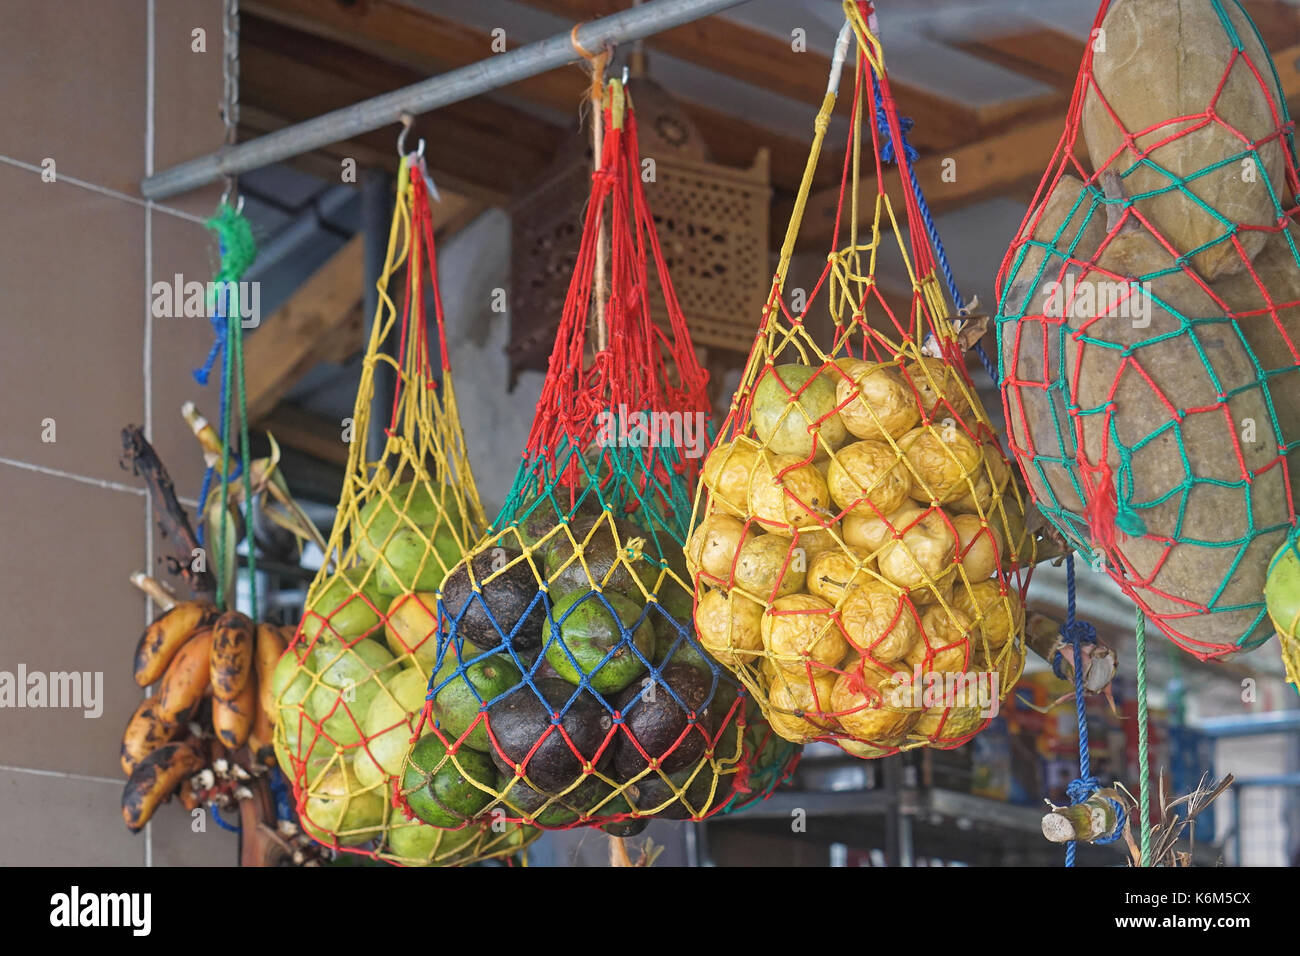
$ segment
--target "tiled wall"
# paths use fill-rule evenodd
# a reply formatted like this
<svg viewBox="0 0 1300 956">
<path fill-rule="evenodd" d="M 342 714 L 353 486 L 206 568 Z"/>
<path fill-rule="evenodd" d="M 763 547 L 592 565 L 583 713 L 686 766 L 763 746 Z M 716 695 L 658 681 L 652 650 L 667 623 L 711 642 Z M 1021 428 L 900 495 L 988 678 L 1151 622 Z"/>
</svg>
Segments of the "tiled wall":
<svg viewBox="0 0 1300 956">
<path fill-rule="evenodd" d="M 118 466 L 121 427 L 143 424 L 185 499 L 196 496 L 203 464 L 178 412 L 186 398 L 215 414 L 216 390 L 199 389 L 189 375 L 206 354 L 212 336 L 205 319 L 152 319 L 149 292 L 155 279 L 209 279 L 215 262 L 215 245 L 200 223 L 214 208 L 220 188 L 209 188 L 159 204 L 143 202 L 137 187 L 142 175 L 211 150 L 221 142 L 221 0 L 5 0 L 0 16 L 0 344 L 0 634 L 0 671 L 87 671 L 103 673 L 103 714 L 92 720 L 71 709 L 0 709 L 0 864 L 179 865 L 236 863 L 236 840 L 208 821 L 206 833 L 193 833 L 188 815 L 174 802 L 162 808 L 146 832 L 132 837 L 120 819 L 119 734 L 142 694 L 130 677 L 130 656 L 152 609 L 127 581 L 129 572 L 153 566 L 159 550 L 143 483 Z M 42 163 L 54 159 L 56 182 L 42 181 Z M 43 420 L 54 419 L 54 441 L 43 441 Z M 193 51 L 196 29 L 204 30 L 206 52 Z"/>
</svg>

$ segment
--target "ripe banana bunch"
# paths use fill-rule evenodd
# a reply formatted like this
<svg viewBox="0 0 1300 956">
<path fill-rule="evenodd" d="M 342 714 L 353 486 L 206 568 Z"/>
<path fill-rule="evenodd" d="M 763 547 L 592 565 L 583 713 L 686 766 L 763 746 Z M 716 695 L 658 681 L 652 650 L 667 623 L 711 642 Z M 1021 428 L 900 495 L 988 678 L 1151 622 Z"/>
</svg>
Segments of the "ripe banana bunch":
<svg viewBox="0 0 1300 956">
<path fill-rule="evenodd" d="M 212 763 L 211 750 L 233 754 L 247 745 L 252 768 L 273 766 L 273 727 L 257 689 L 268 686 L 271 672 L 286 646 L 288 634 L 273 624 L 257 624 L 237 611 L 220 612 L 212 603 L 199 600 L 173 602 L 167 592 L 141 575 L 132 579 L 162 603 L 165 611 L 144 631 L 135 650 L 134 677 L 141 688 L 156 684 L 155 694 L 142 700 L 124 730 L 120 762 L 128 778 L 123 794 L 122 813 L 128 829 L 138 833 L 161 803 L 179 790 L 182 803 L 190 810 L 199 805 L 201 788 L 193 787 L 190 779 Z"/>
</svg>

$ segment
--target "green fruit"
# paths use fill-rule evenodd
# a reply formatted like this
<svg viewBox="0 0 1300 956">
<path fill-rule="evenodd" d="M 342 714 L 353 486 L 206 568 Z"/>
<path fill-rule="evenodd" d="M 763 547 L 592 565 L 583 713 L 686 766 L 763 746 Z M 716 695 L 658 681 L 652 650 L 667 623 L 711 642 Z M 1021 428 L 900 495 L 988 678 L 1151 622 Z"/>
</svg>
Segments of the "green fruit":
<svg viewBox="0 0 1300 956">
<path fill-rule="evenodd" d="M 462 662 L 454 647 L 448 647 L 442 665 L 428 684 L 435 693 L 432 709 L 437 725 L 447 738 L 463 741 L 466 746 L 485 753 L 492 749 L 485 719 L 478 716 L 486 710 L 486 705 L 521 683 L 521 674 L 511 659 L 501 654 L 489 656 L 467 665 L 460 674 Z M 466 652 L 466 660 L 480 655 Z"/>
<path fill-rule="evenodd" d="M 1266 581 L 1264 592 L 1268 613 L 1279 636 L 1286 677 L 1289 682 L 1300 688 L 1300 609 L 1300 558 L 1294 544 L 1289 543 L 1282 546 L 1272 559 Z"/>
<path fill-rule="evenodd" d="M 545 657 L 560 677 L 575 685 L 588 675 L 590 686 L 599 693 L 612 693 L 622 690 L 647 670 L 643 661 L 653 658 L 655 647 L 655 631 L 648 618 L 637 624 L 642 615 L 642 607 L 623 595 L 611 592 L 603 594 L 574 591 L 556 598 L 552 613 L 559 630 L 559 639 L 551 641 L 545 651 Z M 632 632 L 625 637 L 624 628 Z"/>
<path fill-rule="evenodd" d="M 430 826 L 417 820 L 407 821 L 401 808 L 394 807 L 389 817 L 387 839 L 389 851 L 407 865 L 431 864 L 446 865 L 456 862 L 456 852 L 478 837 L 480 831 L 472 826 L 459 830 L 445 830 Z"/>
<path fill-rule="evenodd" d="M 703 655 L 693 641 L 694 634 L 689 618 L 679 627 L 678 622 L 651 611 L 656 635 L 654 659 L 656 666 L 662 668 L 670 663 L 685 664 L 711 675 L 714 668 Z"/>
<path fill-rule="evenodd" d="M 846 430 L 836 409 L 838 377 L 834 370 L 797 364 L 776 366 L 762 375 L 752 394 L 751 419 L 755 432 L 768 451 L 806 457 L 812 453 L 814 435 L 819 436 L 816 444 L 819 455 L 834 450 L 845 440 Z"/>
<path fill-rule="evenodd" d="M 353 760 L 355 777 L 364 787 L 380 783 L 386 777 L 400 774 L 403 761 L 426 698 L 427 680 L 418 669 L 405 669 L 391 676 L 371 704 L 361 723 L 365 745 L 356 749 Z"/>
<path fill-rule="evenodd" d="M 680 587 L 663 573 L 653 535 L 630 521 L 603 516 L 596 519 L 584 519 L 573 524 L 572 533 L 580 554 L 575 558 L 575 548 L 566 537 L 557 537 L 545 557 L 545 572 L 552 598 L 570 591 L 589 591 L 599 584 L 604 591 L 616 591 L 642 599 L 642 589 L 653 593 L 663 574 L 664 586 Z M 629 542 L 639 538 L 643 543 L 638 554 L 629 547 Z M 668 537 L 661 532 L 661 541 Z"/>
<path fill-rule="evenodd" d="M 298 778 L 293 763 L 305 764 L 305 782 L 310 784 L 327 768 L 339 750 L 314 724 L 303 709 L 303 703 L 311 689 L 313 673 L 300 664 L 292 652 L 281 657 L 272 673 L 270 687 L 275 704 L 271 717 L 275 728 L 273 745 L 277 761 L 287 777 L 292 780 Z"/>
<path fill-rule="evenodd" d="M 349 748 L 361 739 L 360 724 L 386 678 L 400 669 L 390 652 L 375 640 L 363 639 L 348 648 L 335 641 L 321 638 L 310 655 L 311 667 L 319 676 L 304 705 L 305 712 L 322 728 L 322 732 L 341 748 Z"/>
<path fill-rule="evenodd" d="M 578 820 L 580 814 L 569 805 L 565 798 L 544 793 L 531 787 L 520 778 L 510 786 L 496 805 L 509 817 L 528 817 L 538 826 L 553 828 L 563 827 Z"/>
<path fill-rule="evenodd" d="M 384 552 L 384 559 L 375 563 L 375 577 L 377 586 L 384 595 L 397 595 L 412 591 L 435 591 L 448 573 L 462 559 L 463 551 L 450 527 L 443 525 L 431 534 L 424 528 L 401 528 L 394 531 Z"/>
<path fill-rule="evenodd" d="M 496 787 L 496 771 L 488 757 L 473 750 L 460 749 L 453 757 L 437 735 L 431 733 L 421 737 L 409 753 L 402 779 L 402 788 L 412 811 L 423 821 L 433 826 L 455 828 L 478 816 L 494 797 L 488 788 Z"/>
<path fill-rule="evenodd" d="M 309 644 L 319 636 L 349 642 L 356 638 L 368 635 L 381 626 L 381 613 L 389 603 L 379 591 L 373 574 L 368 579 L 364 568 L 352 568 L 334 576 L 319 593 L 313 594 L 308 601 L 301 629 L 303 640 Z"/>
<path fill-rule="evenodd" d="M 401 483 L 389 490 L 388 494 L 374 497 L 362 507 L 352 528 L 360 565 L 374 567 L 377 587 L 390 596 L 409 590 L 436 591 L 447 571 L 461 559 L 462 549 L 456 538 L 462 523 L 461 512 L 453 493 L 445 486 L 431 487 L 426 481 Z"/>
<path fill-rule="evenodd" d="M 637 835 L 649 825 L 651 817 L 628 817 L 627 819 L 611 822 L 603 825 L 599 828 L 614 837 L 626 838 Z M 625 795 L 620 793 L 616 795 L 600 809 L 601 816 L 616 816 L 620 814 L 629 814 L 633 813 L 633 808 Z"/>
<path fill-rule="evenodd" d="M 322 843 L 355 846 L 365 843 L 381 835 L 388 808 L 384 793 L 380 788 L 366 789 L 358 785 L 345 760 L 337 765 L 309 787 L 301 823 L 305 832 Z"/>
</svg>

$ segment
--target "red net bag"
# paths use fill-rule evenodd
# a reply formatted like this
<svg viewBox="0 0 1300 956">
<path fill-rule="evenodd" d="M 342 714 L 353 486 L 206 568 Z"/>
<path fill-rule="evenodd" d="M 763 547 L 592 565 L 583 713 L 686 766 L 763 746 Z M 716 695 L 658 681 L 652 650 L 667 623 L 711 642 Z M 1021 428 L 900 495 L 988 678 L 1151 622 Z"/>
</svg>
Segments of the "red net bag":
<svg viewBox="0 0 1300 956">
<path fill-rule="evenodd" d="M 442 628 L 427 703 L 403 767 L 395 797 L 416 819 L 451 830 L 517 820 L 552 829 L 597 824 L 620 836 L 639 831 L 650 816 L 697 819 L 753 800 L 777 784 L 796 749 L 773 736 L 753 710 L 743 689 L 701 651 L 691 628 L 691 591 L 682 556 L 690 492 L 709 438 L 705 373 L 698 364 L 669 278 L 642 187 L 634 114 L 616 81 L 609 85 L 603 114 L 606 131 L 571 285 L 530 437 L 508 500 L 491 529 L 442 583 L 437 606 Z M 667 329 L 651 321 L 652 273 L 667 307 Z M 598 268 L 602 231 L 609 235 L 607 269 Z M 596 285 L 602 271 L 608 274 L 608 290 Z"/>
<path fill-rule="evenodd" d="M 696 622 L 702 645 L 740 677 L 777 733 L 792 741 L 828 740 L 861 757 L 876 757 L 919 746 L 956 747 L 984 727 L 1019 676 L 1024 656 L 1024 591 L 1034 542 L 1025 530 L 1022 502 L 992 428 L 967 375 L 915 197 L 906 150 L 896 149 L 897 173 L 881 158 L 885 145 L 902 143 L 899 120 L 867 4 L 847 3 L 841 53 L 855 36 L 849 139 L 831 255 L 803 313 L 792 312 L 782 292 L 808 189 L 837 98 L 829 91 L 816 122 L 814 145 L 758 335 L 719 441 L 705 464 L 688 551 L 697 597 Z M 913 281 L 908 313 L 895 313 L 875 285 L 876 260 L 886 244 L 897 247 Z M 824 300 L 836 328 L 831 342 L 815 342 L 804 318 Z M 901 224 L 885 187 L 896 174 L 907 198 Z M 859 197 L 860 173 L 874 165 L 877 192 Z M 859 232 L 859 209 L 872 225 Z"/>
<path fill-rule="evenodd" d="M 1297 428 L 1300 424 L 1300 262 L 1292 220 L 1297 179 L 1290 120 L 1273 64 L 1250 18 L 1235 0 L 1116 0 L 1101 4 L 1075 89 L 1064 134 L 1027 218 L 1000 268 L 998 323 L 1001 383 L 1011 448 L 1039 508 L 1072 546 L 1105 570 L 1167 636 L 1202 660 L 1256 647 L 1272 634 L 1263 594 L 1269 561 L 1295 526 Z"/>
<path fill-rule="evenodd" d="M 409 865 L 453 865 L 516 853 L 540 833 L 530 828 L 476 826 L 454 834 L 412 821 L 392 800 L 393 782 L 424 703 L 425 687 L 436 665 L 437 587 L 482 532 L 486 522 L 470 470 L 448 361 L 428 193 L 422 159 L 403 159 L 377 314 L 364 360 L 344 485 L 323 565 L 308 591 L 304 616 L 270 680 L 276 759 L 293 784 L 296 806 L 304 831 L 325 845 Z M 376 367 L 391 364 L 397 380 L 383 454 L 374 462 L 365 459 Z M 440 380 L 430 361 L 428 312 L 432 313 L 442 355 Z M 381 346 L 397 331 L 398 355 L 386 355 Z"/>
</svg>

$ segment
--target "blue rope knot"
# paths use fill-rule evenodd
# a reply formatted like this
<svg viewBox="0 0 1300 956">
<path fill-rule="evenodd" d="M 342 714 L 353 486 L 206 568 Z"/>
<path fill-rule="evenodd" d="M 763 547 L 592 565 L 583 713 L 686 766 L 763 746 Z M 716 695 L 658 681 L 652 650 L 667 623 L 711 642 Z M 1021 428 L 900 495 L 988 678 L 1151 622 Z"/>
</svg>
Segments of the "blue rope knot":
<svg viewBox="0 0 1300 956">
<path fill-rule="evenodd" d="M 883 138 L 881 157 L 884 162 L 895 162 L 895 146 L 893 142 L 887 116 L 884 109 L 881 85 L 877 82 L 873 72 L 873 82 L 877 128 Z M 918 151 L 907 141 L 907 134 L 914 128 L 914 120 L 909 117 L 899 116 L 900 137 L 905 156 L 909 162 L 915 162 L 919 155 Z"/>
<path fill-rule="evenodd" d="M 1067 787 L 1067 793 L 1073 806 L 1086 801 L 1101 789 L 1098 779 L 1090 775 L 1086 777 L 1075 778 Z M 1116 820 L 1114 828 L 1110 834 L 1090 841 L 1096 845 L 1107 845 L 1115 842 L 1122 834 L 1126 821 L 1126 816 L 1123 806 L 1117 801 L 1110 797 L 1106 798 L 1116 810 Z"/>
<path fill-rule="evenodd" d="M 1095 644 L 1097 640 L 1096 629 L 1092 623 L 1084 621 L 1074 620 L 1062 625 L 1060 632 L 1064 640 L 1073 646 L 1077 637 L 1078 644 Z M 1061 680 L 1068 680 L 1064 671 L 1064 657 L 1059 649 L 1053 656 L 1052 669 L 1056 677 Z"/>
</svg>

